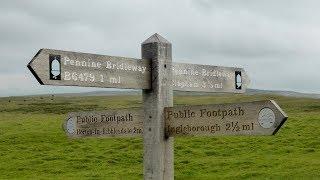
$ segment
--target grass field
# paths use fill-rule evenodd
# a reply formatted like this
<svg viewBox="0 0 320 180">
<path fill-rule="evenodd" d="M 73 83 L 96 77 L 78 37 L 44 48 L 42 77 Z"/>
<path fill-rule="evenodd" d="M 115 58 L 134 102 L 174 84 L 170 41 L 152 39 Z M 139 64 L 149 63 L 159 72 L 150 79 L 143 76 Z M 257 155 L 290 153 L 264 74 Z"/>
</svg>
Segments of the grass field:
<svg viewBox="0 0 320 180">
<path fill-rule="evenodd" d="M 105 97 L 55 97 L 52 101 L 50 97 L 28 97 L 0 98 L 0 179 L 142 179 L 143 175 L 142 158 L 142 138 L 89 138 L 74 140 L 68 139 L 64 133 L 61 126 L 67 113 L 71 111 L 100 110 L 111 108 L 136 107 L 141 107 L 141 96 L 107 96 Z M 232 137 L 209 137 L 175 138 L 175 179 L 320 179 L 320 100 L 312 99 L 282 97 L 278 96 L 214 95 L 216 96 L 177 96 L 174 101 L 175 105 L 182 104 L 209 104 L 270 99 L 276 100 L 289 117 L 287 121 L 275 136 L 250 137 L 246 136 Z"/>
</svg>

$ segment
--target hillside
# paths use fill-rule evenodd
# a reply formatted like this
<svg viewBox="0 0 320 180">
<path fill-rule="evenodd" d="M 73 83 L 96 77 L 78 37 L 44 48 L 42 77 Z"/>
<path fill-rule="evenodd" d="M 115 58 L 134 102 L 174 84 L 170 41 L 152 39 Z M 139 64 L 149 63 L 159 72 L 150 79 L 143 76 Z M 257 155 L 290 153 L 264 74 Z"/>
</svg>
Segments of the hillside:
<svg viewBox="0 0 320 180">
<path fill-rule="evenodd" d="M 141 96 L 135 95 L 90 96 L 78 97 L 80 96 L 37 96 L 0 98 L 0 179 L 45 179 L 49 178 L 56 179 L 142 179 L 142 138 L 100 138 L 68 139 L 61 128 L 62 123 L 68 112 L 73 111 L 79 111 L 100 110 L 113 108 L 136 107 L 141 107 Z M 249 94 L 245 95 L 221 94 L 215 95 L 207 94 L 200 96 L 182 95 L 174 97 L 174 105 L 191 104 L 209 104 L 235 102 L 244 102 L 256 100 L 271 99 L 276 100 L 289 117 L 287 121 L 275 136 L 202 137 L 175 138 L 175 179 L 285 179 L 294 177 L 298 179 L 320 179 L 320 99 L 298 98 L 263 94 L 257 95 Z"/>
<path fill-rule="evenodd" d="M 69 93 L 51 94 L 47 94 L 29 95 L 32 96 L 59 96 L 68 97 L 72 96 L 76 97 L 81 96 L 110 96 L 131 95 L 141 95 L 141 90 L 118 90 L 116 91 L 102 90 L 100 91 L 93 91 L 77 93 Z M 297 92 L 291 91 L 269 90 L 251 89 L 247 89 L 246 93 L 244 94 L 249 95 L 272 95 L 285 96 L 292 97 L 305 98 L 309 98 L 320 99 L 320 94 L 304 93 Z M 201 95 L 214 96 L 218 94 L 219 95 L 227 95 L 229 94 L 219 93 L 195 92 L 175 91 L 174 90 L 174 95 L 177 96 L 187 96 L 191 95 L 192 96 L 197 95 Z"/>
</svg>

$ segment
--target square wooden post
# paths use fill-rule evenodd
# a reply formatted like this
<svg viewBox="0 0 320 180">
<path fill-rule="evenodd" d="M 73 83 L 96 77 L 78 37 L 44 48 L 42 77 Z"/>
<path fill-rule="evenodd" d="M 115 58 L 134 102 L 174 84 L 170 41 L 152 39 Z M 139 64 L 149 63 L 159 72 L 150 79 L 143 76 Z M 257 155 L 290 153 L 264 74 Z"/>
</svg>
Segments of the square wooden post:
<svg viewBox="0 0 320 180">
<path fill-rule="evenodd" d="M 142 43 L 142 58 L 151 60 L 151 81 L 152 85 L 150 90 L 143 90 L 143 100 L 145 117 L 143 126 L 144 132 L 143 131 L 144 151 L 144 179 L 161 180 L 170 180 L 174 178 L 174 163 L 173 137 L 167 138 L 165 136 L 164 107 L 173 107 L 172 69 L 172 48 L 171 43 L 159 35 L 155 34 Z"/>
</svg>

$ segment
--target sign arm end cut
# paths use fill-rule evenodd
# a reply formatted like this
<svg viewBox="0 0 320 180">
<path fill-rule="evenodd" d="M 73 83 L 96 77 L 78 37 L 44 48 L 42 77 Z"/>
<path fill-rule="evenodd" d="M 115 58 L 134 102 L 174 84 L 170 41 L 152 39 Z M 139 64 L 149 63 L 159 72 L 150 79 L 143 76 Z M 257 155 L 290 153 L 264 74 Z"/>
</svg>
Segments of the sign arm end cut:
<svg viewBox="0 0 320 180">
<path fill-rule="evenodd" d="M 28 64 L 27 67 L 34 76 L 39 83 L 39 84 L 44 85 L 44 84 L 41 79 L 38 75 L 34 69 L 33 64 L 33 63 L 37 58 L 40 53 L 41 53 L 43 49 L 40 49 L 33 58 Z"/>
<path fill-rule="evenodd" d="M 273 135 L 275 135 L 282 126 L 286 121 L 288 118 L 287 114 L 283 111 L 279 105 L 273 100 L 270 100 L 270 101 L 277 109 L 280 113 L 281 114 L 281 118 L 278 120 L 281 122 L 278 122 L 279 124 L 276 128 L 272 134 Z"/>
</svg>

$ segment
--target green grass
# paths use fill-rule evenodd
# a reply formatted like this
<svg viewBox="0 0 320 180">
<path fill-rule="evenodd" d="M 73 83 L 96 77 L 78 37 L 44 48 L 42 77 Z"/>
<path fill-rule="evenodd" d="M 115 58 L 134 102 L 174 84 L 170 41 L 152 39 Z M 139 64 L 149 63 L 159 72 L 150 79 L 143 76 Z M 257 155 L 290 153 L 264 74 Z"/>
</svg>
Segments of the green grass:
<svg viewBox="0 0 320 180">
<path fill-rule="evenodd" d="M 53 101 L 50 97 L 28 97 L 0 98 L 0 179 L 143 179 L 142 148 L 142 138 L 102 138 L 68 139 L 64 133 L 61 126 L 67 113 L 71 111 L 84 111 L 110 109 L 129 107 L 141 107 L 141 96 L 109 96 L 105 97 L 71 97 L 67 98 L 55 97 Z M 299 98 L 292 98 L 276 96 L 216 95 L 214 96 L 177 96 L 174 101 L 175 105 L 188 104 L 209 104 L 270 99 L 276 100 L 288 115 L 289 119 L 275 136 L 201 137 L 187 137 L 175 139 L 175 179 L 320 179 L 320 100 Z"/>
</svg>

